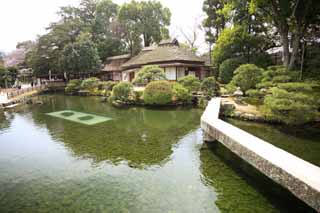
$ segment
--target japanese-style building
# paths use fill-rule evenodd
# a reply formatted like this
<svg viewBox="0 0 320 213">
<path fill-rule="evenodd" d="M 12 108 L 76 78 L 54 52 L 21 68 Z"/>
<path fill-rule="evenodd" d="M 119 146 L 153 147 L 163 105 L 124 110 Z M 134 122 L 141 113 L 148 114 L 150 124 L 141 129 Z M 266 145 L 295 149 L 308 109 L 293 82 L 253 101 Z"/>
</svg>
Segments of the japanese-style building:
<svg viewBox="0 0 320 213">
<path fill-rule="evenodd" d="M 104 68 L 100 76 L 103 80 L 126 81 L 131 81 L 135 78 L 136 74 L 143 66 L 152 65 L 156 65 L 164 69 L 167 79 L 171 81 L 177 81 L 178 79 L 187 75 L 193 75 L 199 78 L 199 79 L 203 79 L 208 74 L 209 67 L 205 60 L 193 53 L 190 49 L 184 48 L 179 46 L 179 42 L 175 39 L 171 40 L 164 40 L 160 42 L 158 46 L 153 46 L 145 48 L 137 55 L 131 58 L 130 55 L 124 55 L 111 57 L 107 59 L 107 63 Z"/>
<path fill-rule="evenodd" d="M 124 54 L 126 55 L 121 55 L 107 58 L 106 62 L 107 62 L 99 76 L 100 76 L 101 79 L 105 81 L 111 80 L 116 81 L 122 81 L 122 71 L 124 71 L 124 69 L 120 66 L 123 64 L 128 61 L 131 57 L 131 55 L 129 54 Z"/>
</svg>

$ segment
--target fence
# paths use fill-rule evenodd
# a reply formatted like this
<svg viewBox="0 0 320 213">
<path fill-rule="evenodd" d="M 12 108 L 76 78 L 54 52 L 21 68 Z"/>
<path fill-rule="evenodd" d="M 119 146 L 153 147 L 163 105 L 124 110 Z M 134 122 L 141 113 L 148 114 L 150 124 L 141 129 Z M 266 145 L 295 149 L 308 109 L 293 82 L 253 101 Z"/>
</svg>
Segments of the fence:
<svg viewBox="0 0 320 213">
<path fill-rule="evenodd" d="M 42 86 L 36 86 L 22 89 L 18 89 L 8 92 L 7 93 L 7 98 L 10 99 L 14 98 L 20 95 L 30 92 L 43 89 L 45 88 L 45 85 L 40 85 Z"/>
</svg>

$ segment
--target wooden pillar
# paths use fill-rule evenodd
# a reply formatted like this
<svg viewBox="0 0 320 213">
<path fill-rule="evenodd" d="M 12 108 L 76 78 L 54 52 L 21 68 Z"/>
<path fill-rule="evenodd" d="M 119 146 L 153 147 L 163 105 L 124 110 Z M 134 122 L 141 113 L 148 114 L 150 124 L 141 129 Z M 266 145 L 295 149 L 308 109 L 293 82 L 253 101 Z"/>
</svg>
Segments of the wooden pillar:
<svg viewBox="0 0 320 213">
<path fill-rule="evenodd" d="M 176 81 L 178 81 L 178 67 L 176 65 Z"/>
</svg>

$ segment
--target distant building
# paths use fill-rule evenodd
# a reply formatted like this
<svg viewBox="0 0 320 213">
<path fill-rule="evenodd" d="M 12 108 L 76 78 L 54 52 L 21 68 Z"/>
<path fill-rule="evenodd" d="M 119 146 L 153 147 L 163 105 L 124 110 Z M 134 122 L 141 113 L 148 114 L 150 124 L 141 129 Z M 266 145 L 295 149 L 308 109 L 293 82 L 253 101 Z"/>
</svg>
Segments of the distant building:
<svg viewBox="0 0 320 213">
<path fill-rule="evenodd" d="M 125 55 L 112 57 L 107 59 L 107 63 L 104 68 L 102 72 L 101 78 L 105 80 L 124 81 L 131 81 L 135 78 L 136 74 L 143 66 L 152 65 L 156 65 L 164 69 L 167 79 L 171 81 L 177 81 L 178 79 L 187 75 L 193 75 L 199 78 L 199 79 L 203 79 L 208 73 L 208 65 L 205 59 L 200 57 L 195 54 L 190 50 L 179 46 L 179 42 L 175 39 L 171 40 L 164 40 L 160 42 L 158 46 L 153 46 L 145 48 L 141 51 L 138 55 L 131 58 L 129 55 Z"/>
<path fill-rule="evenodd" d="M 124 71 L 124 69 L 120 66 L 123 64 L 128 61 L 131 57 L 131 55 L 129 54 L 124 54 L 126 55 L 121 55 L 107 58 L 106 62 L 107 62 L 99 76 L 102 80 L 106 81 L 110 80 L 117 81 L 121 81 L 122 79 L 122 71 Z"/>
</svg>

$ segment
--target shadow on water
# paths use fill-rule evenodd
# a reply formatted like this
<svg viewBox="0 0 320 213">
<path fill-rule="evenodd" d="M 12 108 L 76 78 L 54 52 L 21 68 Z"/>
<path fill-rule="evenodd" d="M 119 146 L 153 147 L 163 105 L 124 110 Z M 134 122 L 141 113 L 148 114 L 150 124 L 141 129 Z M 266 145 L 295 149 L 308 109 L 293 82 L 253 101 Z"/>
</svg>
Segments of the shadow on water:
<svg viewBox="0 0 320 213">
<path fill-rule="evenodd" d="M 229 167 L 234 172 L 250 186 L 255 190 L 264 195 L 264 198 L 282 212 L 292 212 L 311 213 L 316 212 L 306 204 L 297 198 L 290 192 L 264 175 L 218 142 L 213 142 L 209 143 L 205 143 L 203 147 L 204 152 L 211 155 L 210 161 L 215 160 L 225 162 L 218 170 L 214 170 L 207 168 L 210 162 L 206 162 L 203 167 L 203 173 L 206 178 L 215 182 L 219 181 L 222 183 L 213 183 L 218 193 L 218 200 L 216 203 L 218 207 L 226 212 L 238 210 L 234 212 L 248 212 L 245 208 L 243 209 L 238 201 L 243 202 L 241 199 L 242 196 L 251 197 L 252 200 L 245 200 L 248 207 L 252 201 L 256 202 L 257 199 L 254 198 L 255 193 L 251 192 L 250 187 L 241 187 L 239 184 L 239 191 L 229 191 L 230 182 L 232 179 L 225 178 L 225 174 L 222 177 L 221 173 L 225 173 L 223 167 Z M 261 209 L 255 212 L 266 212 L 262 209 L 266 206 L 262 204 Z M 201 156 L 202 161 L 208 161 L 204 156 Z M 219 191 L 222 191 L 221 196 L 219 196 Z M 232 198 L 229 200 L 223 199 L 225 198 Z M 216 178 L 220 176 L 222 178 Z"/>
</svg>

